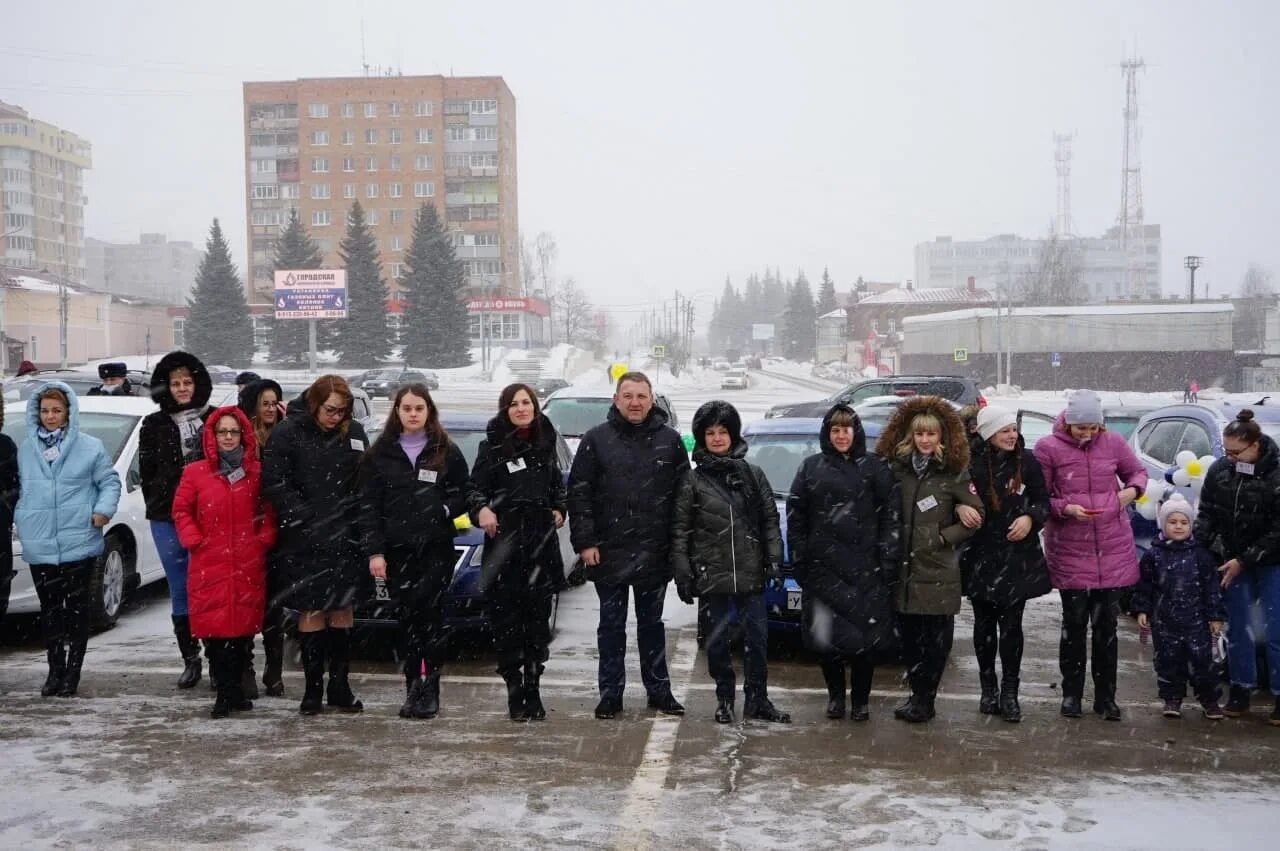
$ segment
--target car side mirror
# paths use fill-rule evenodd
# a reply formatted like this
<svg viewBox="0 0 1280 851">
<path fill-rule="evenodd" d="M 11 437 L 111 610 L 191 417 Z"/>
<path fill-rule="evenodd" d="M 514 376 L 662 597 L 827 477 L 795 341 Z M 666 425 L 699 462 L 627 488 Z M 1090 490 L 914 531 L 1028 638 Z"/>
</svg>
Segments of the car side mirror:
<svg viewBox="0 0 1280 851">
<path fill-rule="evenodd" d="M 127 490 L 131 492 L 139 488 L 141 483 L 140 471 L 135 468 L 130 468 L 126 475 L 126 482 Z"/>
</svg>

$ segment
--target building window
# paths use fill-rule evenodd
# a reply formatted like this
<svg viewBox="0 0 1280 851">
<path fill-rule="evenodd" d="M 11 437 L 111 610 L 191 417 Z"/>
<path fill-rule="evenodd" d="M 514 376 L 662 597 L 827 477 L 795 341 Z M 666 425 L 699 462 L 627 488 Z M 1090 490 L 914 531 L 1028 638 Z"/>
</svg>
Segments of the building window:
<svg viewBox="0 0 1280 851">
<path fill-rule="evenodd" d="M 469 101 L 463 100 L 446 100 L 444 110 L 446 115 L 455 114 L 468 114 L 470 108 Z"/>
<path fill-rule="evenodd" d="M 399 262 L 394 262 L 391 264 L 391 277 L 394 279 L 399 279 L 403 277 L 404 273 L 404 264 Z"/>
<path fill-rule="evenodd" d="M 343 191 L 343 198 L 349 200 L 356 198 L 356 184 L 350 183 L 344 184 Z"/>
<path fill-rule="evenodd" d="M 391 128 L 388 132 L 388 144 L 401 144 L 401 132 L 399 128 Z"/>
<path fill-rule="evenodd" d="M 173 320 L 173 332 L 175 348 L 180 349 L 185 348 L 185 317 L 175 317 Z M 33 360 L 37 358 L 35 347 L 35 339 L 33 336 L 31 357 Z"/>
<path fill-rule="evenodd" d="M 446 168 L 451 169 L 466 168 L 469 164 L 469 155 L 464 153 L 450 153 L 446 155 Z"/>
<path fill-rule="evenodd" d="M 397 225 L 401 223 L 403 219 L 403 210 L 399 209 L 392 209 L 390 212 L 390 223 L 393 225 Z"/>
<path fill-rule="evenodd" d="M 277 168 L 275 159 L 253 159 L 253 169 L 255 173 L 275 173 Z"/>
<path fill-rule="evenodd" d="M 321 146 L 325 146 L 329 144 L 329 131 L 325 130 L 313 130 L 310 135 L 310 140 L 312 145 Z"/>
<path fill-rule="evenodd" d="M 481 246 L 497 247 L 499 244 L 499 235 L 496 233 L 478 233 L 474 235 L 474 245 Z"/>
<path fill-rule="evenodd" d="M 489 114 L 496 113 L 497 109 L 497 99 L 478 99 L 476 100 L 471 100 L 469 106 L 471 114 Z"/>
<path fill-rule="evenodd" d="M 377 118 L 377 110 L 376 103 L 370 102 L 364 104 L 364 118 Z"/>
<path fill-rule="evenodd" d="M 433 159 L 431 154 L 421 154 L 416 156 L 415 157 L 415 170 L 424 171 L 428 171 L 432 170 L 433 164 Z"/>
<path fill-rule="evenodd" d="M 469 156 L 469 165 L 473 168 L 496 168 L 498 164 L 496 153 L 474 153 Z"/>
<path fill-rule="evenodd" d="M 391 240 L 391 251 L 402 251 L 402 240 L 400 236 L 393 236 Z M 400 211 L 392 210 L 393 214 Z"/>
<path fill-rule="evenodd" d="M 345 172 L 354 172 L 354 159 L 351 157 L 344 157 L 342 161 L 342 170 Z"/>
<path fill-rule="evenodd" d="M 415 128 L 415 142 L 418 144 L 431 144 L 433 141 L 433 130 L 430 128 Z"/>
<path fill-rule="evenodd" d="M 447 141 L 468 141 L 470 136 L 469 132 L 471 128 L 465 125 L 449 125 L 447 128 Z"/>
<path fill-rule="evenodd" d="M 398 198 L 402 197 L 402 187 L 400 183 L 392 183 L 388 185 L 388 198 Z"/>
<path fill-rule="evenodd" d="M 354 104 L 350 103 L 344 103 L 341 107 L 341 117 L 346 118 L 350 118 L 354 117 Z"/>
<path fill-rule="evenodd" d="M 313 158 L 311 162 L 311 171 L 314 173 L 327 173 L 329 169 L 328 164 L 328 160 L 325 158 Z"/>
<path fill-rule="evenodd" d="M 431 116 L 433 113 L 433 104 L 429 101 L 419 101 L 415 103 L 414 115 L 418 117 Z"/>
<path fill-rule="evenodd" d="M 374 128 L 365 129 L 364 140 L 366 144 L 377 144 L 378 140 L 378 131 Z"/>
<path fill-rule="evenodd" d="M 392 117 L 399 117 L 401 113 L 401 105 L 397 102 L 389 102 L 387 106 L 388 110 L 388 115 Z"/>
<path fill-rule="evenodd" d="M 368 209 L 366 212 L 366 224 L 370 226 L 377 226 L 379 222 L 378 210 L 374 209 Z"/>
<path fill-rule="evenodd" d="M 300 184 L 296 183 L 284 183 L 280 185 L 280 197 L 287 200 L 296 200 L 300 198 Z"/>
<path fill-rule="evenodd" d="M 349 129 L 342 130 L 341 139 L 341 144 L 351 146 L 354 142 L 354 131 Z"/>
<path fill-rule="evenodd" d="M 366 158 L 366 172 L 373 172 L 377 171 L 377 161 L 376 157 L 371 156 Z"/>
<path fill-rule="evenodd" d="M 279 198 L 279 187 L 275 184 L 252 184 L 252 198 L 256 200 L 271 200 Z"/>
<path fill-rule="evenodd" d="M 434 182 L 416 182 L 414 185 L 414 195 L 419 198 L 430 197 L 434 197 Z"/>
<path fill-rule="evenodd" d="M 331 224 L 331 214 L 329 210 L 313 210 L 311 221 L 312 226 L 327 226 Z"/>
<path fill-rule="evenodd" d="M 312 103 L 308 105 L 308 114 L 310 118 L 327 118 L 329 114 L 328 105 L 323 103 Z"/>
<path fill-rule="evenodd" d="M 397 172 L 401 170 L 401 157 L 398 155 L 394 155 L 389 158 L 389 170 Z"/>
<path fill-rule="evenodd" d="M 379 198 L 379 184 L 372 183 L 366 185 L 366 198 Z"/>
<path fill-rule="evenodd" d="M 330 186 L 326 183 L 317 183 L 311 185 L 311 198 L 314 200 L 325 200 L 330 198 Z"/>
<path fill-rule="evenodd" d="M 475 127 L 471 128 L 471 138 L 475 141 L 496 141 L 497 137 L 497 127 Z"/>
<path fill-rule="evenodd" d="M 256 226 L 278 226 L 282 223 L 283 211 L 277 210 L 255 210 L 252 214 L 252 224 Z"/>
</svg>

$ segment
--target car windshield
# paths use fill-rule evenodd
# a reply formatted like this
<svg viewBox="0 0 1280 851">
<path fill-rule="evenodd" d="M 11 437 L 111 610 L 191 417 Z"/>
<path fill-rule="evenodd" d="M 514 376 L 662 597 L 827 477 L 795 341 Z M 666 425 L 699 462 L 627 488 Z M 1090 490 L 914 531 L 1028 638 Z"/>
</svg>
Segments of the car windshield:
<svg viewBox="0 0 1280 851">
<path fill-rule="evenodd" d="M 81 412 L 79 416 L 80 430 L 99 439 L 103 444 L 108 457 L 114 462 L 119 456 L 127 440 L 132 433 L 139 419 L 137 415 L 101 412 Z M 27 435 L 27 424 L 24 417 L 14 417 L 5 422 L 3 433 L 10 437 L 16 445 L 21 445 Z"/>
<path fill-rule="evenodd" d="M 398 378 L 401 374 L 401 370 L 388 369 L 390 370 L 381 370 L 371 376 L 369 380 L 390 380 Z"/>
<path fill-rule="evenodd" d="M 764 471 L 776 495 L 786 496 L 802 461 L 807 457 L 820 451 L 818 433 L 809 436 L 793 434 L 770 434 L 752 435 L 747 438 L 749 446 L 746 459 Z"/>
<path fill-rule="evenodd" d="M 566 397 L 549 399 L 543 407 L 543 412 L 550 420 L 560 434 L 565 437 L 580 437 L 589 429 L 604 422 L 613 403 L 611 398 L 579 398 Z"/>
</svg>

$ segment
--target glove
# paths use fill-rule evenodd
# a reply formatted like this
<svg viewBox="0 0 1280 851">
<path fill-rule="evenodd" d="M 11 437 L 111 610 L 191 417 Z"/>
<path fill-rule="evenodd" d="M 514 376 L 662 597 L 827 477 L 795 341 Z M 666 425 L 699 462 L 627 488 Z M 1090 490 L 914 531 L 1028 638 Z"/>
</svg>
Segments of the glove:
<svg viewBox="0 0 1280 851">
<path fill-rule="evenodd" d="M 775 591 L 783 591 L 785 583 L 780 564 L 775 563 L 771 563 L 768 568 L 766 573 L 767 583 L 770 588 Z"/>
<path fill-rule="evenodd" d="M 680 582 L 676 582 L 676 588 L 678 597 L 684 603 L 690 605 L 695 604 L 696 590 L 691 584 Z"/>
</svg>

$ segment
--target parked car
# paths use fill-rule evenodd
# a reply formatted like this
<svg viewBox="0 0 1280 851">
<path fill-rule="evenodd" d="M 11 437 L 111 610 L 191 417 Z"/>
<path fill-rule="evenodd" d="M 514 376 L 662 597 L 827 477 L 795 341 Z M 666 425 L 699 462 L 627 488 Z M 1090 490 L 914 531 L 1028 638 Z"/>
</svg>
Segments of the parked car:
<svg viewBox="0 0 1280 851">
<path fill-rule="evenodd" d="M 456 559 L 452 581 L 445 600 L 446 624 L 457 629 L 484 630 L 489 626 L 485 609 L 485 601 L 479 590 L 480 570 L 485 540 L 483 531 L 467 522 L 454 539 Z M 471 414 L 442 415 L 442 424 L 467 461 L 468 469 L 473 468 L 481 441 L 485 438 L 489 415 Z M 375 580 L 374 596 L 357 605 L 355 615 L 357 626 L 394 629 L 399 623 L 396 602 L 384 580 Z M 570 542 L 570 519 L 557 534 L 567 574 L 571 572 L 577 558 Z M 572 458 L 569 448 L 562 436 L 557 442 L 557 454 L 566 481 Z M 559 601 L 552 606 L 551 625 L 554 632 Z M 376 440 L 379 428 L 369 432 L 370 441 Z"/>
<path fill-rule="evenodd" d="M 44 370 L 4 382 L 4 397 L 6 401 L 15 401 L 26 400 L 39 386 L 48 381 L 55 380 L 64 382 L 79 396 L 86 396 L 89 391 L 101 385 L 102 381 L 95 369 L 84 368 Z M 126 377 L 134 389 L 134 395 L 149 396 L 150 372 L 138 370 L 128 370 Z"/>
<path fill-rule="evenodd" d="M 435 373 L 427 370 L 417 370 L 394 368 L 382 370 L 362 382 L 360 386 L 371 398 L 381 397 L 392 398 L 404 384 L 419 383 L 423 384 L 430 390 L 435 390 L 439 388 L 439 382 Z"/>
<path fill-rule="evenodd" d="M 143 418 L 157 409 L 149 398 L 125 397 L 84 397 L 78 400 L 80 430 L 100 439 L 122 482 L 122 491 L 117 512 L 105 528 L 105 550 L 94 566 L 91 578 L 92 623 L 96 629 L 107 629 L 116 622 L 123 602 L 128 594 L 138 588 L 164 578 L 164 571 L 152 539 L 142 492 L 138 458 L 138 437 Z M 8 612 L 12 614 L 34 614 L 41 610 L 29 568 L 23 559 L 21 542 L 14 538 L 13 576 Z M 14 410 L 6 420 L 2 431 L 19 445 L 27 435 L 26 418 Z"/>
<path fill-rule="evenodd" d="M 557 391 L 547 398 L 542 409 L 574 453 L 582 436 L 588 429 L 606 421 L 609 409 L 613 406 L 612 391 L 603 389 L 585 390 L 570 387 Z M 654 392 L 654 404 L 668 415 L 668 425 L 678 430 L 679 422 L 677 414 L 665 395 Z"/>
<path fill-rule="evenodd" d="M 711 362 L 711 368 L 717 371 L 727 371 L 731 367 L 729 360 L 725 358 L 714 358 Z"/>
<path fill-rule="evenodd" d="M 1129 439 L 1143 416 L 1153 410 L 1156 406 L 1139 406 L 1109 405 L 1103 407 L 1104 425 L 1107 429 L 1115 432 Z M 1032 449 L 1037 441 L 1050 434 L 1057 415 L 1038 411 L 1022 409 L 1017 412 L 1020 432 L 1022 433 L 1027 449 Z"/>
<path fill-rule="evenodd" d="M 239 375 L 240 371 L 224 365 L 205 365 L 213 384 L 234 384 L 236 376 Z"/>
<path fill-rule="evenodd" d="M 564 378 L 548 377 L 542 377 L 533 383 L 533 388 L 536 394 L 540 397 L 545 397 L 557 391 L 571 386 L 570 382 Z"/>
<path fill-rule="evenodd" d="M 368 395 L 357 386 L 349 386 L 353 396 L 353 419 L 361 423 L 367 434 L 381 429 L 384 424 L 384 418 L 374 414 L 372 410 L 372 402 Z M 237 404 L 239 391 L 235 386 L 216 385 L 209 403 L 215 407 Z M 310 382 L 280 382 L 286 404 L 300 396 L 309 388 Z"/>
<path fill-rule="evenodd" d="M 747 389 L 750 383 L 746 368 L 739 368 L 735 367 L 726 372 L 721 381 L 721 389 Z"/>
<path fill-rule="evenodd" d="M 815 401 L 775 405 L 766 412 L 766 418 L 789 417 L 821 417 L 837 402 L 855 406 L 872 397 L 894 395 L 898 396 L 929 395 L 939 396 L 962 406 L 973 403 L 983 407 L 986 403 L 974 379 L 955 376 L 945 376 L 897 375 L 858 381 L 823 399 Z"/>
<path fill-rule="evenodd" d="M 853 407 L 866 428 L 874 422 L 878 429 L 883 427 L 901 404 L 912 396 L 879 396 L 867 398 Z M 958 409 L 963 406 L 950 402 L 952 406 Z"/>
</svg>

